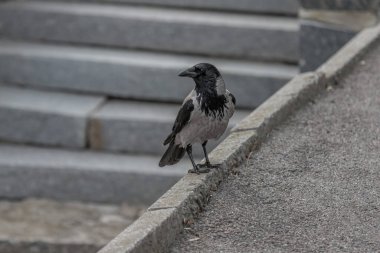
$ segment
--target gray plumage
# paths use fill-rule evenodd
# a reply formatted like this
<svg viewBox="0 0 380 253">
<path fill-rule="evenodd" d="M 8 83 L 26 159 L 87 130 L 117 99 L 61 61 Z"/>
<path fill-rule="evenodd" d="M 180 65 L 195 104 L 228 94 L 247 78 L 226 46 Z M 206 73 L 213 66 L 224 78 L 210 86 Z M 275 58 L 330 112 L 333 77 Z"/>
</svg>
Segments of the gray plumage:
<svg viewBox="0 0 380 253">
<path fill-rule="evenodd" d="M 192 172 L 200 173 L 200 167 L 213 167 L 209 161 L 205 147 L 209 139 L 217 139 L 224 133 L 233 114 L 235 109 L 235 97 L 226 89 L 224 81 L 219 71 L 213 65 L 206 63 L 201 63 L 181 73 L 180 76 L 192 77 L 195 82 L 195 87 L 185 99 L 179 111 L 171 132 L 164 142 L 164 145 L 170 145 L 160 161 L 159 166 L 172 165 L 180 161 L 184 155 L 186 150 L 192 162 L 194 169 Z M 206 163 L 201 165 L 196 165 L 192 157 L 192 145 L 196 143 L 202 144 L 206 159 Z"/>
</svg>

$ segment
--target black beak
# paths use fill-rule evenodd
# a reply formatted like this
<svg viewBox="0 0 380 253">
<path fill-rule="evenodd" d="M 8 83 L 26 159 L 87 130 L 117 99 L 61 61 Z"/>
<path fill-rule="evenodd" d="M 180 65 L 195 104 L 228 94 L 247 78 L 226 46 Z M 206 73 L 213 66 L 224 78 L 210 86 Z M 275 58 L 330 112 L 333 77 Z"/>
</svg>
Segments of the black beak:
<svg viewBox="0 0 380 253">
<path fill-rule="evenodd" d="M 198 76 L 198 73 L 196 72 L 194 67 L 193 67 L 191 68 L 190 68 L 180 73 L 179 76 L 184 77 L 189 77 L 194 78 Z"/>
</svg>

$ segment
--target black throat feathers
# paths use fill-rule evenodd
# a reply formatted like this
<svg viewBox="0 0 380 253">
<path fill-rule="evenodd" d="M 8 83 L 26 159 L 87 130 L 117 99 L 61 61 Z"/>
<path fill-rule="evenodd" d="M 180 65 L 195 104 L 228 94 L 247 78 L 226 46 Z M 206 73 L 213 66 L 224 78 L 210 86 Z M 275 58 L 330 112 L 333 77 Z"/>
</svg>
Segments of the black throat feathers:
<svg viewBox="0 0 380 253">
<path fill-rule="evenodd" d="M 197 100 L 201 107 L 201 111 L 205 113 L 206 116 L 211 116 L 214 118 L 222 119 L 224 116 L 225 108 L 227 108 L 227 104 L 228 102 L 226 96 L 223 94 L 218 96 L 216 89 L 216 79 L 210 80 L 205 80 L 203 79 L 201 84 L 196 81 L 196 85 L 195 90 L 197 94 Z"/>
</svg>

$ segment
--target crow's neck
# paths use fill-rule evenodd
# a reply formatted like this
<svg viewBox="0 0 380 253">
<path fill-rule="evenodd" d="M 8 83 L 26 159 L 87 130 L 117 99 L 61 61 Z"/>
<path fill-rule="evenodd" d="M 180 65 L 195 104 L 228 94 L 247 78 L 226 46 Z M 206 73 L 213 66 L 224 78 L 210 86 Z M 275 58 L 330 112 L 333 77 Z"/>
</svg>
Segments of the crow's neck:
<svg viewBox="0 0 380 253">
<path fill-rule="evenodd" d="M 196 89 L 197 94 L 205 94 L 210 95 L 212 96 L 216 94 L 218 96 L 223 95 L 226 93 L 226 89 L 224 80 L 223 80 L 222 76 L 218 76 L 217 78 L 212 78 L 208 79 L 202 78 L 204 79 L 194 79 L 194 80 L 196 84 L 195 91 Z"/>
<path fill-rule="evenodd" d="M 224 82 L 218 84 L 218 80 L 213 80 L 202 80 L 202 84 L 196 81 L 196 85 L 195 90 L 197 94 L 197 100 L 200 106 L 202 112 L 203 112 L 208 116 L 223 118 L 224 114 L 224 108 L 226 108 L 227 100 L 225 96 L 225 87 Z M 220 80 L 223 81 L 223 79 Z"/>
</svg>

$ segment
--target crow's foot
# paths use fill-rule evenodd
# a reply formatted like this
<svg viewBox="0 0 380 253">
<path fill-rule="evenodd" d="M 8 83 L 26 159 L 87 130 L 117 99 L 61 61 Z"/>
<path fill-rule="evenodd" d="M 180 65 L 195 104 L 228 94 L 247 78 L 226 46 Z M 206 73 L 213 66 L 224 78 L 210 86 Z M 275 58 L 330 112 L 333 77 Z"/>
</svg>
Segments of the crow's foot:
<svg viewBox="0 0 380 253">
<path fill-rule="evenodd" d="M 199 167 L 197 168 L 191 169 L 187 172 L 189 173 L 193 173 L 198 174 L 198 175 L 202 173 L 206 173 L 210 172 L 210 169 L 206 168 L 207 169 L 200 169 Z"/>
<path fill-rule="evenodd" d="M 216 164 L 214 165 L 210 163 L 207 163 L 207 162 L 203 164 L 198 164 L 196 165 L 200 168 L 206 168 L 215 169 L 220 168 L 220 164 Z"/>
</svg>

